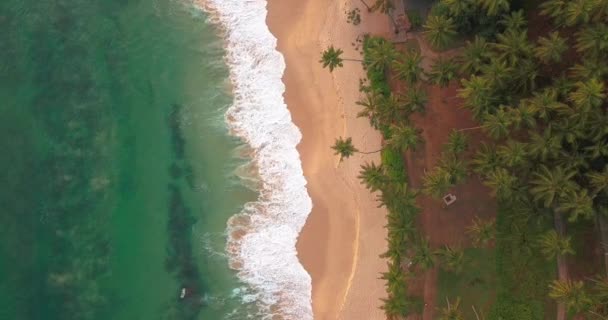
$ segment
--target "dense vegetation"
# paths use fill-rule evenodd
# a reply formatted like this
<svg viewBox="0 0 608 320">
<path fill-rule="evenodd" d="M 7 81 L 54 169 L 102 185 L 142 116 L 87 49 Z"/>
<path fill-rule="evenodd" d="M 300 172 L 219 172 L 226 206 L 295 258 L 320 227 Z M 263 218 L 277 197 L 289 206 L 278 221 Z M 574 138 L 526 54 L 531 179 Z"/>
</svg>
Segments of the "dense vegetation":
<svg viewBox="0 0 608 320">
<path fill-rule="evenodd" d="M 469 130 L 483 130 L 492 141 L 480 147 L 473 159 L 466 159 L 462 152 L 467 148 L 467 135 L 455 130 L 450 136 L 439 165 L 426 174 L 422 192 L 439 197 L 471 174 L 478 174 L 491 189 L 499 204 L 496 222 L 476 220 L 470 228 L 475 244 L 486 245 L 495 237 L 498 283 L 496 300 L 490 314 L 489 319 L 545 319 L 549 297 L 557 302 L 557 318 L 578 314 L 599 319 L 608 316 L 608 279 L 606 275 L 570 275 L 566 258 L 574 253 L 567 224 L 576 224 L 598 232 L 596 237 L 608 251 L 608 105 L 606 98 L 608 43 L 608 0 L 547 1 L 526 3 L 527 8 L 519 8 L 520 4 L 510 0 L 439 0 L 426 19 L 424 35 L 432 46 L 439 49 L 452 45 L 459 34 L 470 36 L 458 58 L 438 58 L 427 72 L 421 66 L 422 58 L 417 51 L 401 52 L 388 40 L 369 37 L 364 42 L 364 62 L 369 82 L 361 86 L 363 111 L 358 115 L 369 118 L 372 126 L 382 131 L 384 138 L 381 165 L 365 164 L 359 177 L 371 191 L 380 191 L 379 202 L 388 208 L 389 251 L 383 256 L 389 258 L 389 271 L 382 276 L 387 280 L 388 297 L 384 307 L 388 316 L 404 316 L 418 310 L 407 293 L 406 279 L 417 271 L 433 267 L 437 259 L 444 268 L 455 270 L 462 264 L 462 252 L 449 246 L 432 252 L 425 237 L 417 232 L 414 223 L 419 209 L 414 205 L 418 191 L 408 187 L 401 158 L 403 153 L 416 147 L 420 141 L 418 131 L 409 119 L 410 114 L 424 111 L 427 99 L 422 82 L 445 86 L 460 77 L 458 96 L 480 125 Z M 349 139 L 340 139 L 334 148 L 344 159 L 358 151 Z M 462 319 L 458 299 L 439 312 L 443 319 Z M 407 84 L 406 92 L 392 92 L 386 78 L 389 73 Z M 555 267 L 547 268 L 547 261 L 557 261 L 557 280 L 549 281 Z M 528 31 L 528 16 L 536 17 Z M 388 5 L 382 0 L 371 8 Z"/>
</svg>

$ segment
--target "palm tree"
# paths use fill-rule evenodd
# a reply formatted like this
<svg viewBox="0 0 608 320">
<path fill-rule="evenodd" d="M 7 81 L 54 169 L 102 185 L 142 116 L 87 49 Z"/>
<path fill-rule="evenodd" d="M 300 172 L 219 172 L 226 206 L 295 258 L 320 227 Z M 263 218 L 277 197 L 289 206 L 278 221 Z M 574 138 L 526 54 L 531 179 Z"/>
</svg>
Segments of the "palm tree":
<svg viewBox="0 0 608 320">
<path fill-rule="evenodd" d="M 435 197 L 439 197 L 443 196 L 448 189 L 452 186 L 451 177 L 450 173 L 444 169 L 439 167 L 435 167 L 432 171 L 425 174 L 423 178 L 423 191 L 427 194 Z"/>
<path fill-rule="evenodd" d="M 331 148 L 335 151 L 335 155 L 340 155 L 340 161 L 353 155 L 354 153 L 359 152 L 354 146 L 352 142 L 352 138 L 350 137 L 343 139 L 342 137 L 338 137 L 340 138 L 336 139 L 334 144 Z"/>
<path fill-rule="evenodd" d="M 450 184 L 454 185 L 460 183 L 466 178 L 467 174 L 467 170 L 466 165 L 463 161 L 459 159 L 454 155 L 448 155 L 441 158 L 440 167 L 443 171 L 448 172 Z"/>
<path fill-rule="evenodd" d="M 526 27 L 527 23 L 526 19 L 525 19 L 523 10 L 519 10 L 517 11 L 513 11 L 509 14 L 504 15 L 503 18 L 498 22 L 507 30 L 518 30 L 522 29 Z"/>
<path fill-rule="evenodd" d="M 385 174 L 382 166 L 378 166 L 373 162 L 371 163 L 365 163 L 363 166 L 362 164 L 360 173 L 358 177 L 366 186 L 371 192 L 375 192 L 384 186 L 388 180 L 388 178 Z"/>
<path fill-rule="evenodd" d="M 532 46 L 528 40 L 527 33 L 525 30 L 518 30 L 510 29 L 502 33 L 497 35 L 497 43 L 493 45 L 500 51 L 498 57 L 502 60 L 507 62 L 509 66 L 516 67 L 520 61 L 529 58 L 532 54 Z"/>
<path fill-rule="evenodd" d="M 452 305 L 447 297 L 446 296 L 446 300 L 447 304 L 445 308 L 441 308 L 439 318 L 439 320 L 464 320 L 464 317 L 462 313 L 459 309 L 461 300 L 457 298 L 455 303 Z"/>
<path fill-rule="evenodd" d="M 386 281 L 387 291 L 390 293 L 397 292 L 403 285 L 406 279 L 405 273 L 401 270 L 401 266 L 397 263 L 388 262 L 388 271 L 382 273 L 380 278 Z"/>
<path fill-rule="evenodd" d="M 584 110 L 585 111 L 598 107 L 602 105 L 606 95 L 604 91 L 604 86 L 603 82 L 596 79 L 590 79 L 586 81 L 580 81 L 575 84 L 576 89 L 569 96 L 569 100 L 573 102 L 575 106 Z"/>
<path fill-rule="evenodd" d="M 322 56 L 319 62 L 322 63 L 323 67 L 324 68 L 328 67 L 331 73 L 335 68 L 343 66 L 343 61 L 356 61 L 361 62 L 361 60 L 353 59 L 342 58 L 343 50 L 334 48 L 332 45 L 322 52 Z"/>
<path fill-rule="evenodd" d="M 391 296 L 385 300 L 384 298 L 381 300 L 385 303 L 381 307 L 385 312 L 388 316 L 392 317 L 401 316 L 406 316 L 410 314 L 413 308 L 411 301 L 406 298 L 408 297 L 401 296 L 397 296 L 393 297 Z"/>
<path fill-rule="evenodd" d="M 568 47 L 564 38 L 560 37 L 559 33 L 556 31 L 551 33 L 550 33 L 548 37 L 540 37 L 538 41 L 538 46 L 534 50 L 536 57 L 544 63 L 548 64 L 555 63 L 559 63 L 562 59 L 562 54 L 566 51 Z"/>
<path fill-rule="evenodd" d="M 483 65 L 487 63 L 490 59 L 492 55 L 488 44 L 485 39 L 476 35 L 473 42 L 467 41 L 461 60 L 462 66 L 461 71 L 466 74 L 474 74 L 480 71 Z"/>
<path fill-rule="evenodd" d="M 378 120 L 379 124 L 389 124 L 397 122 L 401 119 L 403 119 L 405 109 L 401 97 L 396 94 L 392 92 L 387 96 L 381 96 L 379 100 L 378 109 Z"/>
<path fill-rule="evenodd" d="M 479 119 L 489 111 L 496 101 L 495 93 L 488 79 L 484 77 L 474 75 L 467 79 L 462 79 L 462 87 L 458 92 L 458 96 L 464 99 L 464 106 L 472 111 L 475 118 Z"/>
<path fill-rule="evenodd" d="M 366 56 L 366 63 L 368 67 L 373 69 L 378 70 L 385 72 L 395 60 L 397 53 L 392 43 L 382 38 L 378 38 L 368 50 L 368 54 Z"/>
<path fill-rule="evenodd" d="M 582 28 L 579 32 L 576 33 L 576 44 L 575 46 L 578 52 L 584 54 L 589 57 L 599 57 L 608 50 L 608 26 L 604 24 L 595 24 L 595 25 Z"/>
<path fill-rule="evenodd" d="M 457 155 L 467 150 L 468 144 L 468 137 L 465 133 L 454 130 L 448 135 L 448 141 L 444 147 L 445 152 L 452 155 Z"/>
<path fill-rule="evenodd" d="M 586 292 L 582 281 L 562 280 L 554 280 L 549 287 L 549 296 L 558 301 L 565 303 L 568 310 L 578 313 L 587 309 L 592 303 L 592 301 Z"/>
<path fill-rule="evenodd" d="M 561 141 L 558 136 L 554 135 L 550 129 L 551 128 L 546 128 L 542 135 L 532 131 L 530 134 L 530 141 L 528 144 L 528 150 L 531 156 L 546 162 L 547 159 L 553 158 L 560 154 L 560 150 L 562 149 Z"/>
<path fill-rule="evenodd" d="M 507 112 L 505 107 L 502 107 L 494 114 L 487 113 L 483 121 L 483 126 L 490 136 L 495 139 L 499 139 L 508 135 L 512 124 L 512 120 L 509 113 Z"/>
<path fill-rule="evenodd" d="M 585 148 L 585 150 L 587 153 L 588 157 L 594 160 L 601 157 L 608 157 L 608 141 L 606 141 L 600 140 Z"/>
<path fill-rule="evenodd" d="M 514 128 L 517 129 L 528 128 L 528 129 L 536 127 L 536 115 L 537 113 L 535 108 L 530 104 L 526 102 L 528 101 L 523 101 L 519 106 L 519 107 L 509 110 L 511 119 L 512 119 Z"/>
<path fill-rule="evenodd" d="M 471 238 L 474 246 L 478 248 L 482 248 L 487 246 L 494 240 L 496 233 L 495 219 L 483 220 L 477 216 L 475 216 L 471 225 L 467 228 L 467 232 Z"/>
<path fill-rule="evenodd" d="M 608 75 L 608 67 L 606 64 L 598 62 L 598 59 L 586 57 L 587 58 L 583 58 L 582 63 L 578 63 L 570 68 L 572 78 L 580 80 L 585 80 L 590 78 L 594 78 L 601 79 Z"/>
<path fill-rule="evenodd" d="M 498 167 L 488 173 L 483 183 L 487 186 L 492 189 L 492 194 L 500 199 L 508 199 L 512 197 L 515 192 L 517 185 L 517 178 L 511 174 L 508 170 Z"/>
<path fill-rule="evenodd" d="M 552 88 L 548 88 L 540 92 L 534 93 L 532 98 L 528 100 L 528 102 L 532 109 L 538 116 L 540 119 L 547 120 L 549 119 L 552 112 L 563 107 L 563 103 L 558 101 L 558 90 Z"/>
<path fill-rule="evenodd" d="M 443 268 L 448 271 L 459 273 L 462 269 L 464 262 L 464 251 L 460 248 L 453 248 L 446 244 L 445 246 L 437 250 L 435 254 L 440 258 Z"/>
<path fill-rule="evenodd" d="M 555 23 L 559 25 L 564 21 L 565 17 L 566 8 L 567 0 L 547 0 L 540 4 L 541 11 L 541 15 L 549 16 L 549 17 L 553 18 Z"/>
<path fill-rule="evenodd" d="M 428 17 L 424 27 L 426 31 L 424 32 L 428 39 L 431 44 L 432 45 L 439 48 L 443 48 L 448 45 L 456 34 L 456 26 L 452 18 L 446 16 L 440 15 L 432 15 Z"/>
<path fill-rule="evenodd" d="M 391 125 L 390 138 L 386 141 L 386 145 L 396 150 L 403 152 L 408 150 L 413 149 L 420 143 L 419 131 L 415 127 L 407 125 Z"/>
<path fill-rule="evenodd" d="M 417 51 L 411 50 L 406 54 L 399 59 L 395 60 L 393 67 L 396 77 L 407 82 L 407 83 L 411 85 L 415 83 L 419 80 L 423 70 L 421 66 L 422 57 Z"/>
<path fill-rule="evenodd" d="M 594 10 L 593 1 L 585 0 L 571 0 L 573 1 L 568 1 L 568 5 L 566 6 L 564 16 L 566 24 L 570 26 L 581 23 L 588 23 L 591 19 L 594 13 L 593 10 Z"/>
<path fill-rule="evenodd" d="M 542 202 L 546 208 L 551 208 L 556 202 L 558 200 L 567 194 L 567 193 L 577 189 L 576 183 L 572 180 L 577 173 L 577 171 L 564 169 L 563 167 L 557 166 L 550 169 L 544 165 L 541 165 L 539 170 L 533 173 L 534 179 L 530 182 L 534 186 L 530 190 L 535 200 Z"/>
<path fill-rule="evenodd" d="M 495 16 L 503 12 L 509 11 L 510 5 L 510 1 L 508 0 L 477 0 L 485 10 L 488 15 L 491 16 Z"/>
<path fill-rule="evenodd" d="M 380 122 L 380 104 L 382 99 L 382 95 L 376 90 L 372 90 L 365 93 L 365 98 L 362 100 L 356 102 L 356 104 L 362 106 L 364 109 L 358 113 L 357 112 L 357 117 L 365 117 L 369 119 L 371 126 L 375 128 L 379 128 Z"/>
<path fill-rule="evenodd" d="M 593 192 L 596 194 L 603 192 L 608 195 L 608 165 L 606 165 L 603 171 L 599 172 L 591 172 L 587 174 L 588 179 L 590 184 L 593 189 Z"/>
<path fill-rule="evenodd" d="M 556 211 L 561 213 L 564 212 L 569 214 L 568 220 L 572 222 L 576 222 L 580 216 L 586 219 L 591 219 L 594 213 L 593 204 L 593 200 L 586 189 L 580 189 L 578 190 L 569 190 L 563 195 L 558 204 L 556 208 Z"/>
<path fill-rule="evenodd" d="M 557 256 L 570 254 L 573 255 L 575 254 L 570 242 L 572 237 L 561 238 L 555 230 L 549 230 L 539 237 L 538 242 L 541 251 L 547 259 L 552 260 Z"/>
<path fill-rule="evenodd" d="M 513 69 L 507 65 L 507 62 L 496 58 L 492 58 L 489 63 L 482 66 L 481 70 L 484 78 L 488 80 L 492 87 L 499 89 L 505 88 L 508 79 L 512 78 L 511 74 Z"/>
<path fill-rule="evenodd" d="M 408 113 L 419 112 L 424 112 L 425 108 L 428 98 L 425 91 L 421 87 L 417 86 L 413 86 L 408 89 L 405 94 L 403 99 L 404 106 Z"/>
<path fill-rule="evenodd" d="M 608 277 L 604 276 L 605 277 L 599 277 L 592 279 L 593 283 L 594 283 L 592 300 L 593 300 L 594 309 L 599 313 L 605 316 L 608 316 Z"/>
<path fill-rule="evenodd" d="M 477 173 L 486 175 L 490 173 L 496 168 L 500 166 L 500 159 L 496 151 L 496 148 L 489 146 L 483 142 L 472 161 L 473 167 L 475 172 Z"/>
<path fill-rule="evenodd" d="M 506 144 L 498 147 L 498 154 L 501 158 L 502 162 L 508 167 L 512 168 L 521 166 L 527 164 L 529 164 L 527 156 L 526 145 L 525 143 L 518 142 L 514 140 L 509 140 Z"/>
<path fill-rule="evenodd" d="M 534 91 L 536 88 L 536 80 L 539 75 L 538 63 L 532 59 L 523 59 L 519 64 L 517 68 L 513 68 L 510 76 L 513 77 L 511 81 L 513 90 L 517 93 L 528 93 Z"/>
<path fill-rule="evenodd" d="M 446 59 L 442 57 L 440 57 L 433 62 L 435 63 L 431 66 L 431 70 L 429 74 L 429 80 L 434 83 L 442 87 L 448 86 L 451 81 L 457 77 L 457 66 L 454 60 L 450 59 Z"/>
<path fill-rule="evenodd" d="M 420 238 L 414 249 L 415 251 L 414 255 L 411 262 L 415 265 L 420 265 L 425 271 L 433 267 L 435 262 L 432 251 L 430 249 L 428 240 L 424 238 Z"/>
<path fill-rule="evenodd" d="M 441 2 L 448 8 L 451 15 L 455 17 L 466 16 L 470 14 L 474 9 L 474 5 L 473 1 L 469 0 L 442 0 Z"/>
</svg>

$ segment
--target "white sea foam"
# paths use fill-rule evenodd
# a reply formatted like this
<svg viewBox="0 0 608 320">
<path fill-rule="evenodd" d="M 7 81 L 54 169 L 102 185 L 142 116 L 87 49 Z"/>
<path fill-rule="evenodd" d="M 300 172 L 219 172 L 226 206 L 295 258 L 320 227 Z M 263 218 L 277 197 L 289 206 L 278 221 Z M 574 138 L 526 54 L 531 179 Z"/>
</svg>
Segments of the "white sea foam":
<svg viewBox="0 0 608 320">
<path fill-rule="evenodd" d="M 248 203 L 240 214 L 230 219 L 228 247 L 232 265 L 242 280 L 253 288 L 258 304 L 264 308 L 264 318 L 270 319 L 274 312 L 284 319 L 312 320 L 311 289 L 311 279 L 298 260 L 295 247 L 297 238 L 312 208 L 312 202 L 307 192 L 299 155 L 295 147 L 301 140 L 300 130 L 291 122 L 291 116 L 283 99 L 284 87 L 282 80 L 285 64 L 283 57 L 276 49 L 277 40 L 270 32 L 266 24 L 267 9 L 265 0 L 203 0 L 203 8 L 210 12 L 213 20 L 223 28 L 226 42 L 227 58 L 233 87 L 234 103 L 226 113 L 226 120 L 233 134 L 243 139 L 253 149 L 252 156 L 260 180 L 259 197 L 256 202 Z"/>
</svg>

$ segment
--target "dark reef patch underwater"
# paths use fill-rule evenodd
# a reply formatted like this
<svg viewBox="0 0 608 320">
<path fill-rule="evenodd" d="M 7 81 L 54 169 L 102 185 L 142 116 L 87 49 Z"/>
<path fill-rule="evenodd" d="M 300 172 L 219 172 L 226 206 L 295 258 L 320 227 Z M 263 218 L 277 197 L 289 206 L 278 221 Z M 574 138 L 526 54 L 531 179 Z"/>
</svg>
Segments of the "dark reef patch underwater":
<svg viewBox="0 0 608 320">
<path fill-rule="evenodd" d="M 227 135 L 222 116 L 231 99 L 225 88 L 228 72 L 222 62 L 222 44 L 201 12 L 181 1 L 57 0 L 2 0 L 0 4 L 0 210 L 0 320 L 48 320 L 229 319 L 241 319 L 242 299 L 233 293 L 240 285 L 223 256 L 226 220 L 254 195 L 237 183 L 230 173 L 244 160 L 234 159 L 233 150 L 239 144 Z"/>
</svg>

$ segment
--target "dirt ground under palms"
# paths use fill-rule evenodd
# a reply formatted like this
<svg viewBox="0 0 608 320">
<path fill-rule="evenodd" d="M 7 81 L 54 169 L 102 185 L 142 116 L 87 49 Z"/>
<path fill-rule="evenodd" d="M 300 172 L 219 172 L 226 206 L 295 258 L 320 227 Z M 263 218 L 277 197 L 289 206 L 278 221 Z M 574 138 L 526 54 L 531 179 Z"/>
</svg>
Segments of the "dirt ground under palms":
<svg viewBox="0 0 608 320">
<path fill-rule="evenodd" d="M 421 210 L 418 222 L 420 230 L 429 240 L 431 247 L 435 249 L 447 244 L 453 246 L 466 247 L 470 246 L 470 240 L 466 233 L 467 227 L 471 225 L 472 221 L 475 216 L 485 219 L 495 217 L 497 210 L 496 200 L 490 195 L 490 191 L 475 174 L 469 174 L 465 182 L 454 187 L 448 192 L 456 196 L 456 202 L 445 208 L 441 199 L 437 199 L 424 195 L 419 196 L 417 202 Z M 424 114 L 414 114 L 410 118 L 415 126 L 421 130 L 421 136 L 424 142 L 414 150 L 406 153 L 405 158 L 411 186 L 417 189 L 422 189 L 424 173 L 434 168 L 440 160 L 443 146 L 446 142 L 451 131 L 455 129 L 472 128 L 478 126 L 469 111 L 461 108 L 461 101 L 456 96 L 458 84 L 454 81 L 448 88 L 443 88 L 433 85 L 427 85 L 427 92 L 429 100 Z M 437 294 L 438 266 L 409 281 L 411 293 L 417 296 L 423 296 L 425 305 L 423 315 L 412 316 L 411 319 L 419 319 L 430 320 L 434 319 L 439 306 Z M 463 158 L 471 159 L 480 143 L 489 141 L 480 129 L 466 130 L 469 140 L 469 147 Z"/>
</svg>

